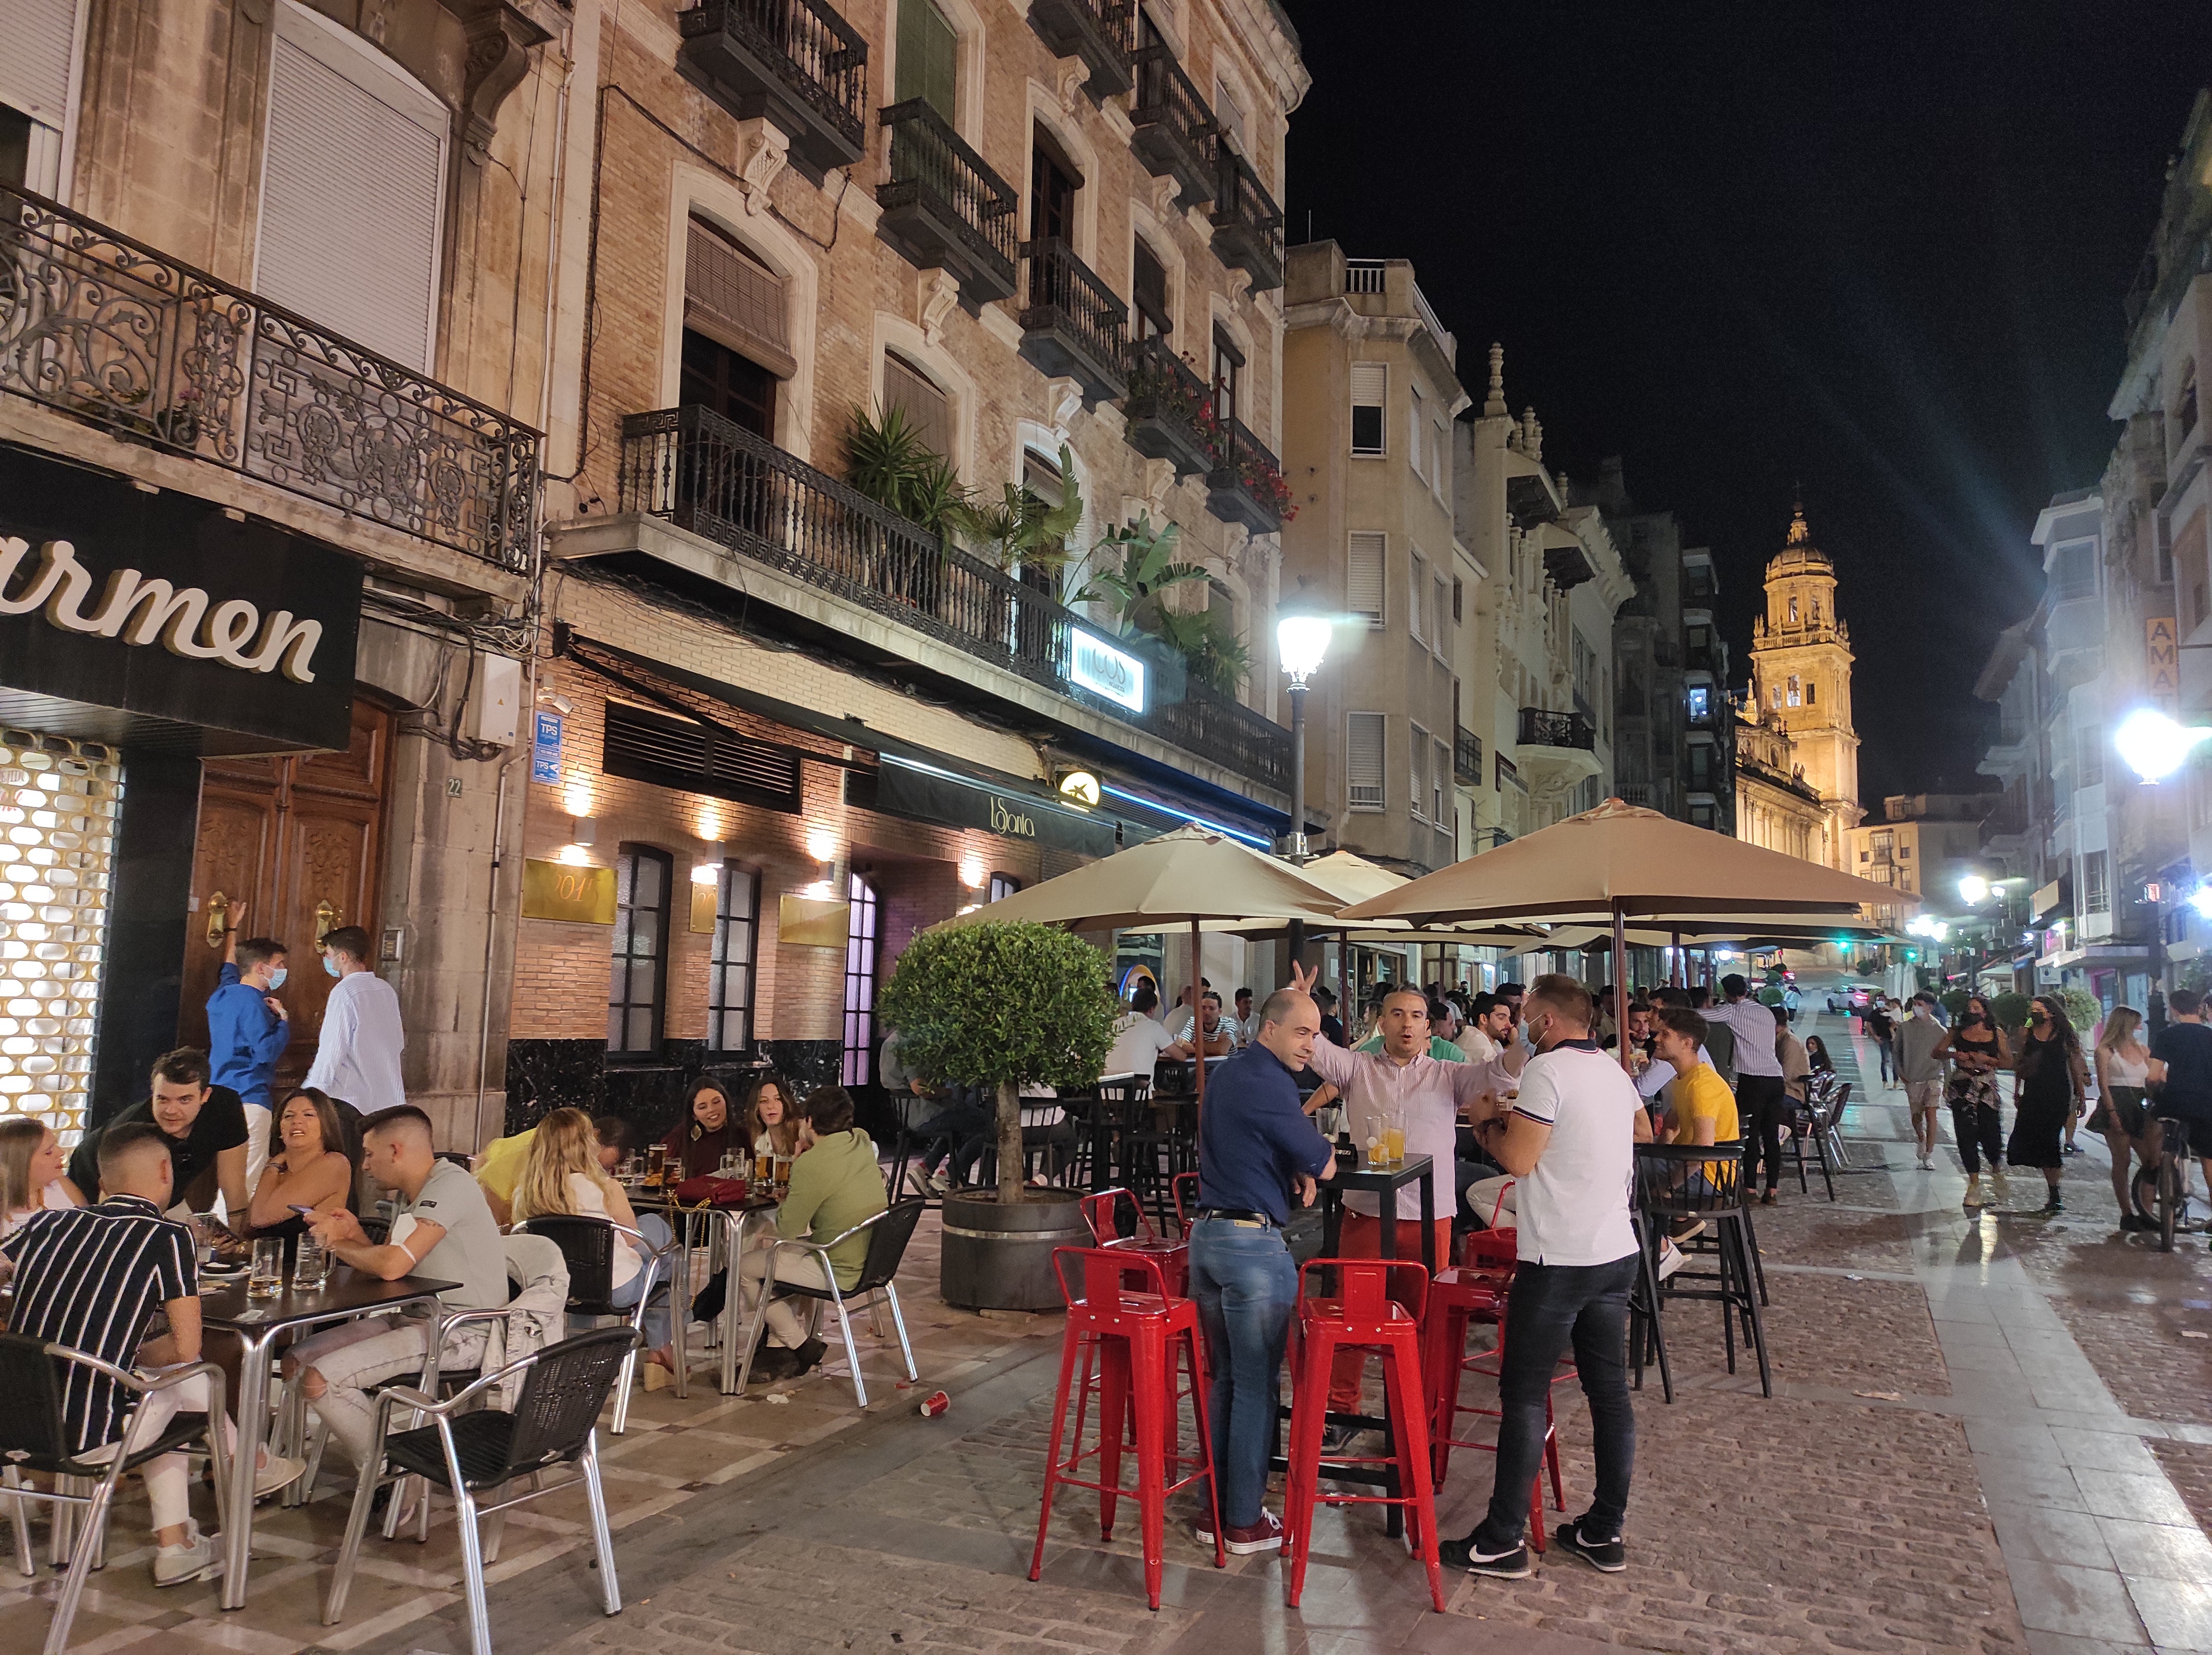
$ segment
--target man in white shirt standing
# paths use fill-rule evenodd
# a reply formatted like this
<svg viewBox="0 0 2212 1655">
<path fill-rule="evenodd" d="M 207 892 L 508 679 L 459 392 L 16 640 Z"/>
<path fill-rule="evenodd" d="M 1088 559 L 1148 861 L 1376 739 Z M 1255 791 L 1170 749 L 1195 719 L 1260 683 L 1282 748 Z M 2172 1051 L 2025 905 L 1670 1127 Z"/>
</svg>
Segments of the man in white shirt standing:
<svg viewBox="0 0 2212 1655">
<path fill-rule="evenodd" d="M 318 1038 L 317 1054 L 303 1083 L 352 1105 L 366 1116 L 405 1103 L 400 1063 L 404 1040 L 398 999 L 393 988 L 376 975 L 370 961 L 371 945 L 367 932 L 358 926 L 342 926 L 325 933 L 323 962 L 325 972 L 338 979 L 329 992 Z"/>
<path fill-rule="evenodd" d="M 1541 1464 L 1553 1377 L 1559 1357 L 1571 1343 L 1592 1418 L 1596 1494 L 1588 1513 L 1558 1529 L 1557 1547 L 1607 1573 L 1626 1568 L 1622 1530 L 1631 1481 L 1635 1433 L 1626 1360 L 1627 1304 L 1639 1270 L 1628 1206 L 1636 1142 L 1650 1139 L 1649 1119 L 1625 1070 L 1590 1038 L 1594 1008 L 1589 991 L 1569 976 L 1539 977 L 1524 1002 L 1527 1030 L 1538 1054 L 1518 1070 L 1518 1094 L 1510 1106 L 1499 1100 L 1511 1079 L 1504 1058 L 1484 1067 L 1487 1100 L 1477 1128 L 1486 1153 L 1518 1179 L 1517 1266 L 1509 1294 L 1495 1482 L 1486 1516 L 1470 1535 L 1439 1547 L 1445 1565 L 1502 1579 L 1525 1579 L 1531 1572 L 1525 1534 L 1530 1489 Z"/>
<path fill-rule="evenodd" d="M 1758 1160 L 1763 1155 L 1765 1164 L 1765 1185 L 1761 1202 L 1774 1205 L 1782 1171 L 1780 1129 L 1786 1106 L 1785 1084 L 1778 1045 L 1778 1029 L 1771 1008 L 1749 997 L 1747 979 L 1738 973 L 1720 979 L 1725 1002 L 1702 1013 L 1709 1022 L 1723 1022 L 1735 1033 L 1735 1093 L 1746 1150 L 1744 1174 L 1746 1191 L 1756 1181 Z"/>
</svg>

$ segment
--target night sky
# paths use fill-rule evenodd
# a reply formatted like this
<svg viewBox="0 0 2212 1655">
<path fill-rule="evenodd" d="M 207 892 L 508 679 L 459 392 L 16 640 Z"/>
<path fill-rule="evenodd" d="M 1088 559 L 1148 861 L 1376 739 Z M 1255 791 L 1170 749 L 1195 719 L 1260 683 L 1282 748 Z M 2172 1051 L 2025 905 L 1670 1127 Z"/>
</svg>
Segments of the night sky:
<svg viewBox="0 0 2212 1655">
<path fill-rule="evenodd" d="M 1289 239 L 1334 239 L 1353 257 L 1406 258 L 1459 346 L 1462 382 L 1480 403 L 1489 342 L 1504 343 L 1508 403 L 1537 408 L 1548 460 L 1589 481 L 1603 455 L 1621 454 L 1637 506 L 1678 512 L 1687 543 L 1715 549 L 1737 688 L 1742 687 L 1762 566 L 1780 546 L 1799 482 L 1816 540 L 1838 561 L 1840 611 L 1853 630 L 1863 798 L 1971 783 L 1991 712 L 1971 692 L 1996 632 L 2032 609 L 2041 582 L 2026 537 L 2052 494 L 2098 482 L 2118 427 L 2106 416 L 2124 351 L 2122 300 L 2154 227 L 2164 176 L 2199 87 L 2212 77 L 2212 9 L 2200 4 L 1696 4 L 1286 0 L 1316 84 L 1289 127 Z"/>
</svg>

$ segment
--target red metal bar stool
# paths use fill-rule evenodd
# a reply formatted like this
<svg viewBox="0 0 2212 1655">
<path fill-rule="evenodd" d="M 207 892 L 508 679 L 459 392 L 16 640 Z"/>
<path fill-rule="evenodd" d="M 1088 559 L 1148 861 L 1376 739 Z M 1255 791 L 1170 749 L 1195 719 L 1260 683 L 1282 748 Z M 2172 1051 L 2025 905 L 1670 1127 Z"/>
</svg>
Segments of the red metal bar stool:
<svg viewBox="0 0 2212 1655">
<path fill-rule="evenodd" d="M 1139 1198 L 1127 1188 L 1113 1188 L 1083 1197 L 1079 1205 L 1097 1246 L 1143 1253 L 1159 1264 L 1168 1293 L 1174 1297 L 1188 1296 L 1188 1248 L 1185 1241 L 1160 1234 Z"/>
<path fill-rule="evenodd" d="M 1158 1610 L 1163 1585 L 1165 1501 L 1196 1480 L 1205 1480 L 1218 1567 L 1225 1565 L 1208 1417 L 1204 1346 L 1193 1300 L 1168 1294 L 1158 1260 L 1125 1247 L 1054 1249 L 1053 1262 L 1068 1312 L 1036 1547 L 1029 1579 L 1039 1579 L 1054 1494 L 1062 1482 L 1099 1492 L 1102 1538 L 1110 1539 L 1120 1497 L 1133 1494 L 1139 1502 L 1146 1587 L 1150 1607 Z M 1173 1411 L 1185 1362 L 1196 1412 L 1197 1447 L 1188 1457 L 1174 1446 Z M 1085 1447 L 1085 1414 L 1093 1361 L 1098 1367 L 1097 1440 Z M 1128 1490 L 1119 1482 L 1124 1449 L 1133 1449 L 1138 1461 L 1138 1487 Z M 1072 1391 L 1075 1400 L 1073 1440 L 1069 1444 L 1064 1429 Z M 1080 1264 L 1080 1294 L 1069 1279 L 1069 1260 Z M 1082 1476 L 1086 1462 L 1096 1460 L 1097 1477 Z M 1132 1278 L 1143 1282 L 1149 1291 L 1130 1291 Z"/>
<path fill-rule="evenodd" d="M 1471 1371 L 1496 1378 L 1501 1366 L 1510 1274 L 1462 1269 L 1442 1271 L 1431 1284 L 1424 1319 L 1425 1371 L 1429 1378 L 1433 1482 L 1440 1488 L 1447 1476 L 1449 1451 L 1455 1447 L 1496 1453 L 1497 1443 L 1455 1437 L 1456 1415 L 1464 1412 L 1498 1420 L 1501 1410 L 1467 1403 L 1459 1399 L 1464 1374 Z M 1548 1394 L 1545 1452 L 1555 1500 L 1562 1513 L 1565 1509 L 1556 1431 Z M 1531 1540 L 1540 1555 L 1546 1549 L 1541 1472 L 1530 1485 Z M 1487 1323 L 1500 1329 L 1497 1350 L 1468 1355 L 1466 1349 L 1468 1329 Z"/>
<path fill-rule="evenodd" d="M 1440 1613 L 1445 1608 L 1430 1467 L 1426 1399 L 1423 1393 L 1420 1330 L 1429 1276 L 1419 1263 L 1338 1258 L 1310 1260 L 1301 1268 L 1296 1361 L 1285 1506 L 1287 1605 L 1297 1607 L 1310 1550 L 1316 1506 L 1325 1504 L 1379 1504 L 1403 1509 L 1409 1543 L 1426 1567 L 1433 1605 Z M 1340 1349 L 1358 1348 L 1381 1356 L 1393 1451 L 1385 1456 L 1342 1457 L 1331 1464 L 1388 1466 L 1395 1474 L 1382 1494 L 1323 1494 L 1321 1447 L 1333 1361 Z M 1337 1297 L 1317 1297 L 1307 1294 L 1308 1272 L 1319 1268 L 1339 1271 Z M 1419 1279 L 1411 1310 L 1391 1299 L 1391 1273 L 1407 1272 Z"/>
</svg>

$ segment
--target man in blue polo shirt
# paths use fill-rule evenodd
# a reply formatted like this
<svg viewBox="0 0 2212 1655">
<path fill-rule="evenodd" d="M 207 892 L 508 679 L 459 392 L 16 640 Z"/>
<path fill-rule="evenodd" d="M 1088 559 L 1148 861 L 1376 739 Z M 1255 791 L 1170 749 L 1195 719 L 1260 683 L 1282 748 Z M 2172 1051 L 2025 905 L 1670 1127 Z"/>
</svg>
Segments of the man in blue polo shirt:
<svg viewBox="0 0 2212 1655">
<path fill-rule="evenodd" d="M 1308 1066 L 1320 1028 L 1319 1008 L 1306 992 L 1290 987 L 1273 993 L 1261 1007 L 1253 1043 L 1223 1064 L 1208 1081 L 1205 1108 L 1200 1114 L 1200 1195 L 1188 1247 L 1190 1293 L 1198 1308 L 1212 1367 L 1211 1425 L 1223 1541 L 1228 1551 L 1242 1555 L 1280 1549 L 1283 1525 L 1262 1506 L 1288 1329 L 1297 1292 L 1297 1271 L 1284 1236 L 1293 1185 L 1301 1206 L 1311 1203 L 1318 1180 L 1335 1176 L 1334 1152 L 1300 1108 L 1296 1076 Z M 1211 1527 L 1202 1520 L 1200 1540 L 1211 1544 Z"/>
</svg>

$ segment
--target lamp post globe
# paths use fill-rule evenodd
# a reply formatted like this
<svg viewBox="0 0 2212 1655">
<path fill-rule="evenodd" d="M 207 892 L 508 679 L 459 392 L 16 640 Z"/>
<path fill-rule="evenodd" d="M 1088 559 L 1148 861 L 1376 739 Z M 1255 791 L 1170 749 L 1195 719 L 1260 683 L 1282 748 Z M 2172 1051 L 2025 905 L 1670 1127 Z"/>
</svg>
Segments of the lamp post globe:
<svg viewBox="0 0 2212 1655">
<path fill-rule="evenodd" d="M 1328 616 L 1314 613 L 1294 597 L 1282 608 L 1277 625 L 1278 658 L 1289 679 L 1292 753 L 1291 764 L 1290 858 L 1296 864 L 1303 864 L 1308 857 L 1304 816 L 1304 699 L 1310 678 L 1321 669 L 1334 627 Z"/>
<path fill-rule="evenodd" d="M 2183 726 L 2154 707 L 2140 707 L 2127 716 L 2112 738 L 2119 755 L 2147 785 L 2162 782 L 2185 764 L 2197 744 L 2212 737 L 2212 728 Z"/>
</svg>

